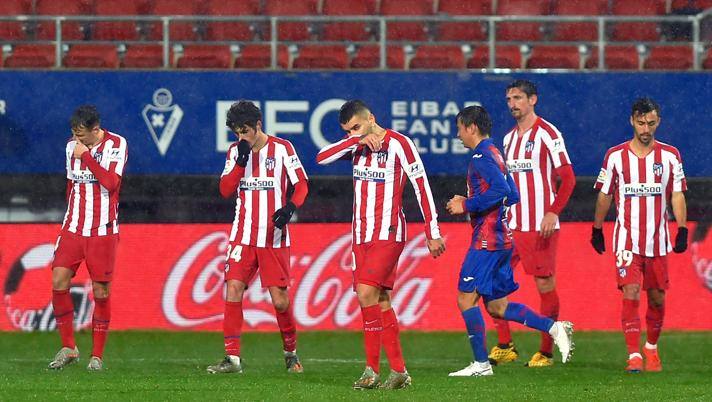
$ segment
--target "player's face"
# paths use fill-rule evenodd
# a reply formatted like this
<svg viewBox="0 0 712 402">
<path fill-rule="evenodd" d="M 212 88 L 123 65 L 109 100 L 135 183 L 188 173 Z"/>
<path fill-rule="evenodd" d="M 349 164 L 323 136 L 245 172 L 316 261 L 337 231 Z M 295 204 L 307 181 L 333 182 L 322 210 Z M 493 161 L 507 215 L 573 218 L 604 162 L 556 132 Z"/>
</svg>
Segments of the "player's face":
<svg viewBox="0 0 712 402">
<path fill-rule="evenodd" d="M 457 132 L 458 137 L 461 141 L 465 147 L 471 149 L 475 147 L 475 132 L 477 129 L 475 124 L 466 127 L 459 118 L 457 122 L 458 134 Z"/>
<path fill-rule="evenodd" d="M 643 114 L 637 114 L 631 117 L 631 123 L 634 129 L 634 138 L 642 144 L 647 145 L 651 143 L 654 139 L 654 134 L 660 123 L 660 118 L 655 111 Z"/>
<path fill-rule="evenodd" d="M 374 131 L 375 123 L 375 117 L 370 113 L 365 113 L 361 114 L 357 113 L 345 124 L 341 124 L 342 129 L 345 131 L 348 136 L 362 136 L 370 134 Z"/>
<path fill-rule="evenodd" d="M 252 146 L 254 146 L 258 138 L 259 131 L 261 130 L 261 123 L 262 122 L 258 121 L 255 128 L 245 125 L 233 131 L 237 137 L 239 141 L 244 139 Z"/>
<path fill-rule="evenodd" d="M 528 97 L 525 92 L 518 88 L 510 88 L 506 94 L 506 99 L 509 111 L 516 120 L 520 120 L 531 114 L 537 101 L 537 96 L 535 95 Z"/>
<path fill-rule="evenodd" d="M 100 129 L 98 125 L 92 128 L 88 128 L 82 125 L 72 128 L 72 133 L 74 138 L 79 141 L 86 146 L 90 146 L 95 144 L 99 140 Z"/>
</svg>

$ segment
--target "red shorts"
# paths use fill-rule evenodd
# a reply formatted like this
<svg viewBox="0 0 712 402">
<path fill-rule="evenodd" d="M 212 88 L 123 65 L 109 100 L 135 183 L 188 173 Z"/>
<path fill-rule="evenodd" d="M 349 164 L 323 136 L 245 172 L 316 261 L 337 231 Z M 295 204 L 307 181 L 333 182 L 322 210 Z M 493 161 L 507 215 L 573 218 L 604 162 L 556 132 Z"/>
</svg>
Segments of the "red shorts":
<svg viewBox="0 0 712 402">
<path fill-rule="evenodd" d="M 370 242 L 352 245 L 354 265 L 353 269 L 354 279 L 354 291 L 357 284 L 361 283 L 385 289 L 392 289 L 395 282 L 398 260 L 403 250 L 405 243 L 392 240 L 375 240 Z"/>
<path fill-rule="evenodd" d="M 643 290 L 654 289 L 668 289 L 669 285 L 667 256 L 647 257 L 635 254 L 629 251 L 620 251 L 616 253 L 616 265 L 617 269 L 616 273 L 618 289 L 630 284 L 642 284 Z"/>
<path fill-rule="evenodd" d="M 52 264 L 52 268 L 59 267 L 68 268 L 76 273 L 82 261 L 85 261 L 91 280 L 95 282 L 111 282 L 114 269 L 116 252 L 119 241 L 119 234 L 114 234 L 110 235 L 86 237 L 68 231 L 64 231 L 59 234 Z"/>
<path fill-rule="evenodd" d="M 526 274 L 532 275 L 538 277 L 549 277 L 555 274 L 555 268 L 556 252 L 558 244 L 559 232 L 557 229 L 550 237 L 545 239 L 541 237 L 539 232 L 534 231 L 524 232 L 513 230 L 514 252 L 512 259 L 512 264 L 513 268 L 520 260 Z"/>
<path fill-rule="evenodd" d="M 228 254 L 225 269 L 225 280 L 237 280 L 249 285 L 259 268 L 260 275 L 261 287 L 263 288 L 275 286 L 278 287 L 286 287 L 289 285 L 290 247 L 274 248 L 248 246 L 233 242 L 228 249 Z"/>
</svg>

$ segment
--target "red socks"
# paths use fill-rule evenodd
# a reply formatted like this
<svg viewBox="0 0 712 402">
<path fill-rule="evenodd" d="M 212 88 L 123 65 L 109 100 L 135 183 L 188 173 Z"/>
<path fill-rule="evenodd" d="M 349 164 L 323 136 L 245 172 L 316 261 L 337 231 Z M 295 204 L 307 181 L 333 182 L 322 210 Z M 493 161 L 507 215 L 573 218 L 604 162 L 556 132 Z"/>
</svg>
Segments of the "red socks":
<svg viewBox="0 0 712 402">
<path fill-rule="evenodd" d="M 379 373 L 380 354 L 381 344 L 381 339 L 383 330 L 381 310 L 379 304 L 366 307 L 361 307 L 364 331 L 364 345 L 365 349 L 367 366 L 371 367 L 376 373 Z"/>
<path fill-rule="evenodd" d="M 630 354 L 635 353 L 639 353 L 640 332 L 641 326 L 638 310 L 639 306 L 639 300 L 632 300 L 623 298 L 621 319 L 622 317 L 622 327 L 628 352 Z"/>
<path fill-rule="evenodd" d="M 400 373 L 405 372 L 405 366 L 399 336 L 399 327 L 396 315 L 392 308 L 382 312 L 382 322 L 383 324 L 382 339 L 383 346 L 390 364 L 391 369 Z"/>
<path fill-rule="evenodd" d="M 555 289 L 546 293 L 540 293 L 541 300 L 540 309 L 541 316 L 549 317 L 555 321 L 558 319 L 559 311 L 559 298 Z M 551 355 L 553 350 L 553 338 L 548 333 L 542 332 L 542 335 L 540 347 L 540 352 Z"/>
<path fill-rule="evenodd" d="M 111 314 L 110 309 L 110 297 L 94 299 L 95 305 L 92 324 L 92 331 L 93 343 L 92 356 L 102 358 L 105 345 L 108 334 Z"/>
<path fill-rule="evenodd" d="M 652 345 L 658 344 L 657 343 L 662 329 L 665 311 L 665 305 L 655 306 L 649 303 L 648 306 L 646 315 L 647 337 L 647 342 Z"/>
<path fill-rule="evenodd" d="M 56 324 L 61 340 L 63 347 L 75 348 L 76 346 L 73 330 L 74 309 L 72 300 L 68 289 L 64 290 L 52 290 L 52 300 L 54 315 L 56 320 Z"/>
<path fill-rule="evenodd" d="M 243 317 L 242 302 L 236 302 L 226 301 L 223 324 L 224 340 L 225 354 L 229 355 L 240 356 L 240 340 Z"/>
<path fill-rule="evenodd" d="M 291 302 L 287 309 L 283 312 L 279 312 L 275 310 L 277 321 L 283 342 L 284 351 L 288 352 L 292 352 L 296 350 L 296 341 L 297 343 L 296 328 L 294 322 L 291 305 Z"/>
<path fill-rule="evenodd" d="M 512 338 L 509 323 L 507 320 L 501 319 L 493 319 L 494 324 L 496 328 L 498 337 L 498 345 L 506 345 L 512 342 Z"/>
</svg>

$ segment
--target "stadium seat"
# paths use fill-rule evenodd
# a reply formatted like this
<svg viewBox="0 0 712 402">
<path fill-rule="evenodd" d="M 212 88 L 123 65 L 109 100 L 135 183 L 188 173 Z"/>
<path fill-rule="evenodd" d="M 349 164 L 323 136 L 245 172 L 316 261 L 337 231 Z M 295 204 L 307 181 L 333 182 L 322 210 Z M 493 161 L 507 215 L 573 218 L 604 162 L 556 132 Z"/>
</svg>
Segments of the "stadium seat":
<svg viewBox="0 0 712 402">
<path fill-rule="evenodd" d="M 239 54 L 235 61 L 235 68 L 246 69 L 263 69 L 271 67 L 271 49 L 270 45 L 244 45 L 241 49 Z M 282 68 L 288 68 L 290 55 L 286 45 L 279 45 L 277 52 L 277 65 Z"/>
<path fill-rule="evenodd" d="M 613 25 L 613 29 L 611 35 L 611 39 L 615 41 L 659 41 L 660 35 L 657 22 L 622 22 Z M 664 0 L 617 0 L 613 2 L 611 10 L 613 15 L 622 16 L 654 16 L 664 14 Z"/>
<path fill-rule="evenodd" d="M 346 49 L 343 45 L 307 45 L 300 47 L 298 57 L 293 60 L 292 69 L 344 69 L 348 68 L 349 61 Z"/>
<path fill-rule="evenodd" d="M 505 45 L 505 46 L 496 46 L 496 51 L 495 68 L 505 68 L 518 69 L 522 67 L 522 56 L 519 46 Z M 472 57 L 467 64 L 467 68 L 489 68 L 489 47 L 485 46 L 479 46 L 474 49 Z"/>
<path fill-rule="evenodd" d="M 253 39 L 254 35 L 254 28 L 250 23 L 244 22 L 223 22 L 217 21 L 207 23 L 205 33 L 207 40 L 214 41 L 248 41 Z M 211 0 L 206 3 L 206 14 L 212 16 L 235 16 L 260 15 L 260 4 L 258 0 L 230 1 L 220 0 Z"/>
<path fill-rule="evenodd" d="M 438 25 L 435 36 L 437 40 L 446 41 L 481 41 L 487 38 L 486 24 L 473 22 L 443 22 Z M 465 1 L 457 0 L 440 0 L 438 4 L 438 13 L 443 15 L 458 16 L 474 16 L 491 14 L 491 0 L 485 0 Z"/>
<path fill-rule="evenodd" d="M 575 69 L 580 69 L 580 54 L 577 46 L 535 46 L 532 51 L 531 55 L 527 61 L 527 68 L 552 68 Z"/>
<path fill-rule="evenodd" d="M 504 22 L 497 24 L 497 39 L 500 41 L 537 41 L 542 39 L 542 23 L 536 22 Z M 544 15 L 549 14 L 549 0 L 501 0 L 498 2 L 497 15 L 515 15 L 519 16 Z"/>
<path fill-rule="evenodd" d="M 607 69 L 616 70 L 635 70 L 639 69 L 639 56 L 635 46 L 607 46 L 605 49 L 605 55 L 604 64 Z M 586 62 L 586 69 L 594 69 L 598 68 L 598 47 L 592 47 L 590 56 Z"/>
<path fill-rule="evenodd" d="M 685 9 L 690 10 L 704 10 L 708 8 L 712 8 L 712 0 L 672 0 L 671 6 L 671 10 L 673 11 Z"/>
<path fill-rule="evenodd" d="M 135 21 L 98 21 L 93 24 L 92 29 L 92 38 L 98 40 L 103 40 L 108 41 L 115 40 L 122 41 L 139 39 L 139 28 Z M 100 0 L 95 3 L 95 13 L 99 16 L 122 16 L 139 15 L 146 11 L 145 6 L 145 2 L 137 0 Z"/>
<path fill-rule="evenodd" d="M 176 68 L 189 68 L 212 69 L 226 69 L 231 67 L 231 63 L 232 55 L 229 46 L 217 45 L 185 45 L 183 49 L 183 53 L 176 63 Z"/>
<path fill-rule="evenodd" d="M 0 2 L 0 16 L 5 16 L 28 15 L 32 13 L 32 5 L 30 0 L 4 0 Z M 0 21 L 0 40 L 22 40 L 26 38 L 26 27 L 23 22 L 5 21 Z"/>
<path fill-rule="evenodd" d="M 562 22 L 553 24 L 553 40 L 558 41 L 594 41 L 598 39 L 598 24 L 595 22 Z M 608 0 L 590 0 L 581 2 L 566 0 L 556 0 L 554 7 L 554 14 L 567 16 L 576 15 L 606 15 L 608 6 Z"/>
<path fill-rule="evenodd" d="M 198 0 L 184 0 L 180 1 L 170 0 L 155 0 L 150 14 L 158 16 L 183 15 L 183 16 L 200 14 L 200 6 L 201 2 Z M 194 23 L 189 21 L 179 21 L 169 23 L 169 36 L 171 41 L 194 41 L 198 39 L 197 29 Z M 163 40 L 163 24 L 160 22 L 150 24 L 148 39 L 153 40 Z"/>
<path fill-rule="evenodd" d="M 139 44 L 137 45 L 132 45 L 128 47 L 122 61 L 122 67 L 127 68 L 163 68 L 163 47 L 160 45 L 149 45 Z M 172 65 L 173 55 L 171 48 L 169 55 L 169 65 Z"/>
<path fill-rule="evenodd" d="M 433 14 L 433 2 L 430 0 L 382 0 L 380 12 L 385 16 L 428 16 Z M 397 41 L 425 41 L 428 39 L 427 34 L 427 25 L 423 22 L 409 21 L 403 22 L 387 22 L 386 33 L 388 40 Z"/>
<path fill-rule="evenodd" d="M 265 0 L 265 14 L 272 16 L 307 16 L 316 14 L 316 0 L 292 0 L 288 1 L 278 0 Z M 306 22 L 288 21 L 284 22 L 279 22 L 277 28 L 278 39 L 286 41 L 304 41 L 310 39 L 311 31 L 310 24 Z M 271 36 L 269 26 L 265 26 L 263 33 L 263 37 L 268 41 Z"/>
<path fill-rule="evenodd" d="M 371 35 L 370 28 L 368 24 L 364 22 L 357 22 L 343 21 L 324 24 L 321 36 L 323 40 L 334 41 L 365 41 L 369 39 Z M 371 15 L 375 13 L 375 2 L 372 0 L 324 0 L 322 12 L 325 15 L 336 16 Z"/>
<path fill-rule="evenodd" d="M 118 68 L 119 64 L 119 60 L 116 45 L 107 44 L 77 44 L 71 46 L 64 57 L 64 66 L 70 68 Z"/>
<path fill-rule="evenodd" d="M 12 54 L 6 57 L 4 64 L 6 68 L 52 68 L 55 64 L 55 45 L 49 44 L 24 44 L 14 46 L 12 50 Z"/>
<path fill-rule="evenodd" d="M 409 65 L 409 69 L 464 69 L 466 66 L 466 61 L 460 46 L 421 45 L 417 48 L 416 52 Z"/>
<path fill-rule="evenodd" d="M 693 55 L 691 46 L 660 46 L 652 47 L 649 56 L 645 61 L 643 67 L 644 69 L 655 70 L 690 70 L 693 66 Z"/>
<path fill-rule="evenodd" d="M 37 0 L 35 7 L 36 15 L 46 15 L 55 16 L 59 15 L 72 16 L 89 14 L 91 10 L 88 4 L 82 0 Z M 73 22 L 70 21 L 62 23 L 62 40 L 80 40 L 84 39 L 85 26 L 80 22 Z M 42 21 L 37 24 L 35 31 L 35 38 L 41 40 L 52 40 L 56 39 L 56 30 L 54 21 Z"/>
<path fill-rule="evenodd" d="M 706 57 L 703 58 L 702 66 L 705 69 L 712 69 L 712 47 L 707 50 Z"/>
<path fill-rule="evenodd" d="M 354 58 L 351 61 L 351 67 L 357 69 L 377 69 L 380 65 L 380 47 L 377 45 L 365 45 L 359 47 Z M 405 55 L 402 47 L 393 45 L 386 47 L 386 64 L 389 69 L 403 69 L 405 66 Z"/>
</svg>

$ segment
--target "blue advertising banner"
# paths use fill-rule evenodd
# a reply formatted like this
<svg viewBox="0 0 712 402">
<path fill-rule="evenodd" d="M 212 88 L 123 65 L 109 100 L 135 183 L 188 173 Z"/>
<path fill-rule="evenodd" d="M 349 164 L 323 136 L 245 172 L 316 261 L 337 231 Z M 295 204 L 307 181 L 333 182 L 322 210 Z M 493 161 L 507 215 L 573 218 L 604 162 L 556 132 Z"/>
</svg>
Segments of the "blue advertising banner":
<svg viewBox="0 0 712 402">
<path fill-rule="evenodd" d="M 637 96 L 651 96 L 662 105 L 662 123 L 656 135 L 659 140 L 676 146 L 681 152 L 688 176 L 712 176 L 712 165 L 705 161 L 712 152 L 709 124 L 710 101 L 704 96 L 712 90 L 712 73 L 629 73 L 485 74 L 465 72 L 371 72 L 355 73 L 333 72 L 278 73 L 266 72 L 115 72 L 31 72 L 5 71 L 0 74 L 0 173 L 62 173 L 64 168 L 64 147 L 69 135 L 68 118 L 79 104 L 94 103 L 102 115 L 102 126 L 127 138 L 129 146 L 128 173 L 133 174 L 197 174 L 220 175 L 226 151 L 234 137 L 225 126 L 225 113 L 235 99 L 250 99 L 262 108 L 265 131 L 292 141 L 309 175 L 349 175 L 351 170 L 345 162 L 321 167 L 315 163 L 315 155 L 322 146 L 344 137 L 338 122 L 338 109 L 346 99 L 360 98 L 369 103 L 380 125 L 408 134 L 417 145 L 430 175 L 464 174 L 469 156 L 457 138 L 454 117 L 461 108 L 470 104 L 482 104 L 494 118 L 493 136 L 500 145 L 504 134 L 514 125 L 505 103 L 505 87 L 514 78 L 532 79 L 539 87 L 538 114 L 554 124 L 562 131 L 577 175 L 596 176 L 606 149 L 630 138 L 633 131 L 629 123 L 630 105 Z"/>
</svg>

